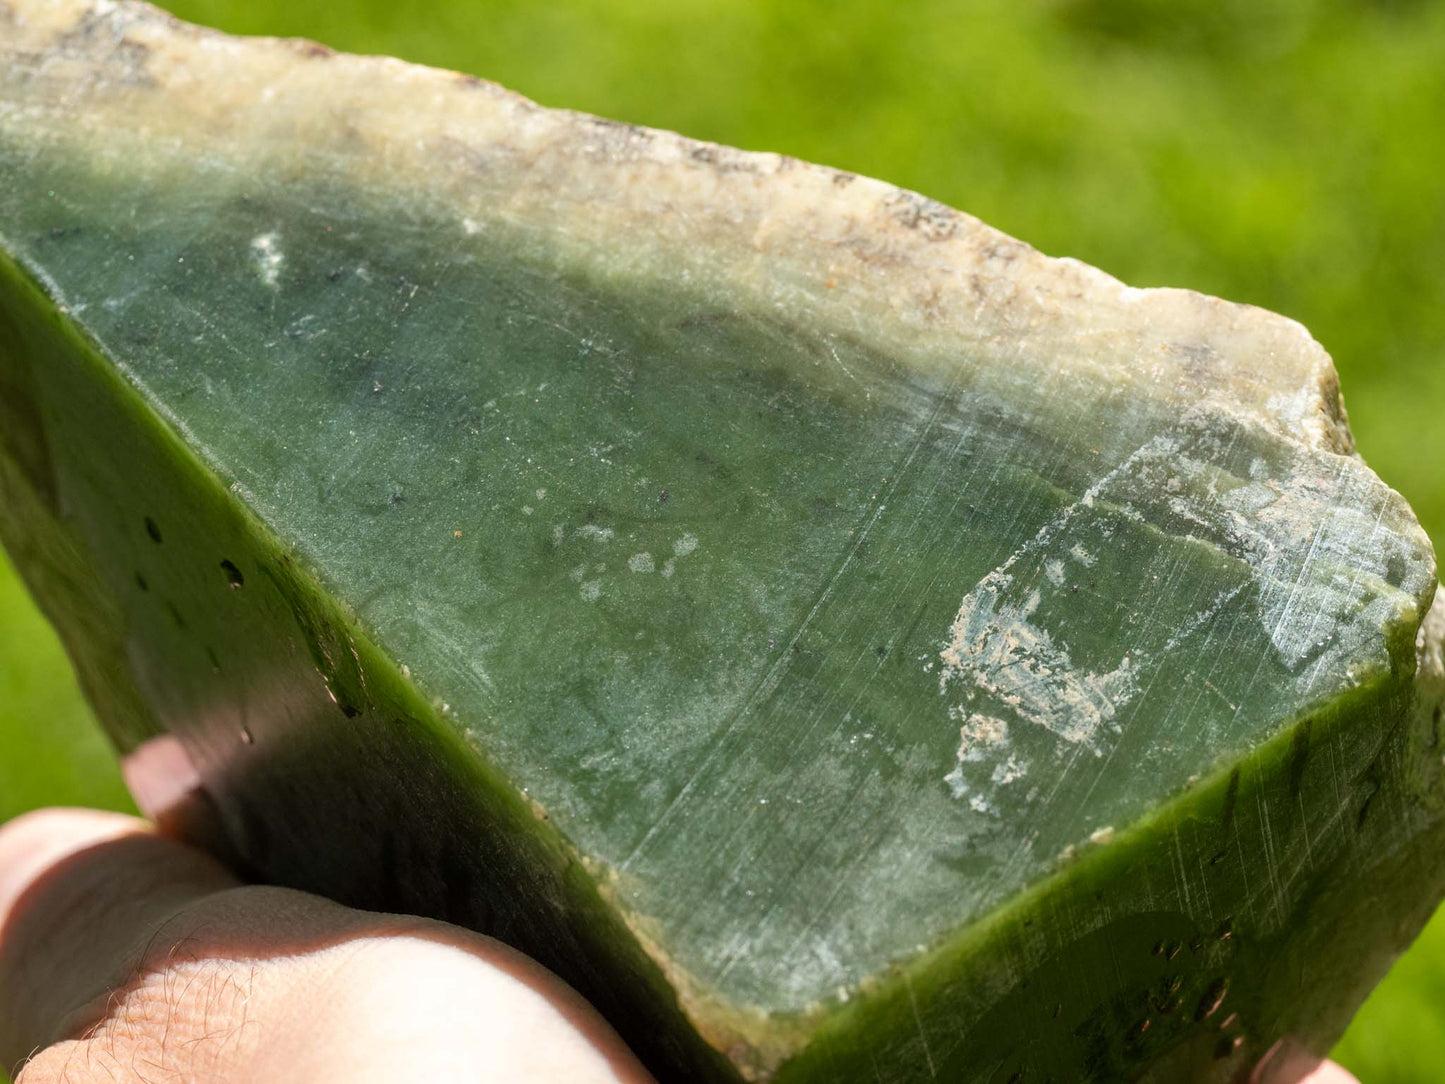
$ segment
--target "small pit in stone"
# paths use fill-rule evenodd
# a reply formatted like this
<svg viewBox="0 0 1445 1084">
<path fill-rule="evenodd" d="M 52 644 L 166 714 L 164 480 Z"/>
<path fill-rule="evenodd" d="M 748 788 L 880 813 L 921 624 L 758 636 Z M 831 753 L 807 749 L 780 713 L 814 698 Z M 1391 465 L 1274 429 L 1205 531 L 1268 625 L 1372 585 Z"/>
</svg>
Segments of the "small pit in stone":
<svg viewBox="0 0 1445 1084">
<path fill-rule="evenodd" d="M 144 520 L 145 530 L 152 541 L 157 544 L 162 543 L 162 536 L 159 528 L 155 520 L 151 516 L 146 516 Z"/>
<path fill-rule="evenodd" d="M 220 566 L 226 574 L 228 582 L 228 586 L 232 589 L 238 589 L 244 585 L 244 576 L 240 569 L 229 559 L 224 559 L 220 562 Z"/>
</svg>

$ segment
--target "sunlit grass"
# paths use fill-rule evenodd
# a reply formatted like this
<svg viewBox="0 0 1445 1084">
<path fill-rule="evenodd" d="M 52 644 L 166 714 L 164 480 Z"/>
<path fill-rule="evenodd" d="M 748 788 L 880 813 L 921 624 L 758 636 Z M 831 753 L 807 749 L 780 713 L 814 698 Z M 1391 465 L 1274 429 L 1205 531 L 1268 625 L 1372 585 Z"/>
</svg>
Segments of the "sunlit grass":
<svg viewBox="0 0 1445 1084">
<path fill-rule="evenodd" d="M 132 809 L 110 747 L 93 722 L 77 688 L 70 665 L 53 631 L 39 614 L 9 564 L 0 557 L 0 822 L 35 807 L 54 804 L 83 805 L 125 810 Z"/>
</svg>

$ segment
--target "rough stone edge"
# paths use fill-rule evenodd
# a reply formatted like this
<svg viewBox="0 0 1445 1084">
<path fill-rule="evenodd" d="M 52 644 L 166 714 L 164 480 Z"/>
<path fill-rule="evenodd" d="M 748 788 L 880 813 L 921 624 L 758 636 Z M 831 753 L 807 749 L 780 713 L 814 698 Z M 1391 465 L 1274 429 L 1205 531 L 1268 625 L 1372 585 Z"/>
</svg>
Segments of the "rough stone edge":
<svg viewBox="0 0 1445 1084">
<path fill-rule="evenodd" d="M 112 116 L 122 132 L 142 115 L 152 136 L 169 125 L 233 154 L 263 146 L 267 110 L 283 115 L 293 140 L 304 135 L 311 169 L 341 171 L 375 184 L 400 176 L 466 212 L 497 213 L 485 186 L 521 176 L 501 214 L 535 226 L 569 209 L 567 242 L 604 273 L 621 276 L 685 267 L 699 287 L 753 292 L 764 306 L 866 339 L 906 344 L 915 357 L 948 364 L 965 344 L 975 352 L 1131 384 L 1159 400 L 1211 406 L 1259 422 L 1288 440 L 1330 453 L 1354 453 L 1333 362 L 1299 323 L 1260 309 L 1177 288 L 1135 289 L 1078 260 L 1051 258 L 956 209 L 888 184 L 776 154 L 740 151 L 662 131 L 540 106 L 491 82 L 383 57 L 351 56 L 299 39 L 236 38 L 186 23 L 136 0 L 8 0 L 11 65 L 63 87 L 67 118 Z M 7 113 L 44 119 L 47 108 L 15 96 Z M 145 96 L 163 97 L 166 109 L 146 115 Z M 619 233 L 629 237 L 629 253 L 614 247 Z"/>
</svg>

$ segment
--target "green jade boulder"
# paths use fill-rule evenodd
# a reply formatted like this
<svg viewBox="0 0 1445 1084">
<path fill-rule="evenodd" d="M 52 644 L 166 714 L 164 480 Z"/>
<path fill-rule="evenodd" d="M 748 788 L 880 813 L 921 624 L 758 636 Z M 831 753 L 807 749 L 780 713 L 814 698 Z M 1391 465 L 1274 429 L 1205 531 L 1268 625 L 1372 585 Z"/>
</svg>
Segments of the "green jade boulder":
<svg viewBox="0 0 1445 1084">
<path fill-rule="evenodd" d="M 1331 361 L 1299 324 L 1184 290 L 1134 290 L 1081 263 L 1048 258 L 963 214 L 872 179 L 539 106 L 478 79 L 293 41 L 228 39 L 131 2 L 0 0 L 0 535 L 60 633 L 146 809 L 258 876 L 371 908 L 431 914 L 508 940 L 577 985 L 665 1082 L 1237 1080 L 1280 1042 L 1322 1053 L 1443 893 L 1441 663 L 1433 552 L 1408 506 L 1355 456 Z"/>
</svg>

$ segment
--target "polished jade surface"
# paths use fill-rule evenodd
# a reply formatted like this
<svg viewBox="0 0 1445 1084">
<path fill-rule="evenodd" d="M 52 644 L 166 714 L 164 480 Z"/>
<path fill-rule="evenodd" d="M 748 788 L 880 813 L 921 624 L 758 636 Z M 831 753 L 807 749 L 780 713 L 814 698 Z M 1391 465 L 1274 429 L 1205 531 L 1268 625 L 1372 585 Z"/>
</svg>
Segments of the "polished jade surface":
<svg viewBox="0 0 1445 1084">
<path fill-rule="evenodd" d="M 701 1035 L 744 1072 L 809 1074 L 860 1036 L 891 1035 L 904 988 L 910 1035 L 878 1043 L 890 1080 L 937 1072 L 952 1018 L 988 1043 L 988 994 L 955 989 L 970 965 L 1009 972 L 1002 945 L 1031 907 L 1079 910 L 1013 971 L 1079 969 L 1123 933 L 1147 939 L 1127 978 L 1175 959 L 1163 931 L 1203 929 L 1244 965 L 1295 932 L 1293 915 L 1323 894 L 1305 883 L 1370 854 L 1374 795 L 1405 826 L 1389 862 L 1434 824 L 1412 796 L 1433 786 L 1417 744 L 1416 631 L 1434 589 L 1434 558 L 1407 505 L 1352 455 L 1326 359 L 1295 327 L 1248 310 L 1171 294 L 1143 295 L 1046 260 L 940 206 L 840 175 L 804 174 L 809 194 L 838 189 L 837 219 L 877 202 L 885 221 L 847 236 L 897 259 L 941 241 L 942 261 L 977 252 L 974 315 L 928 296 L 894 318 L 865 304 L 896 288 L 877 252 L 829 278 L 799 237 L 796 263 L 751 255 L 763 230 L 787 230 L 795 165 L 500 105 L 500 129 L 434 135 L 419 155 L 444 181 L 419 173 L 394 117 L 361 112 L 327 142 L 234 124 L 213 141 L 189 115 L 116 131 L 99 148 L 48 122 L 58 77 L 20 57 L 3 87 L 19 106 L 0 116 L 0 172 L 25 180 L 0 192 L 8 339 L 10 485 L 27 487 L 7 540 L 33 582 L 64 563 L 48 523 L 69 531 L 118 616 L 89 667 L 105 721 L 126 751 L 165 732 L 183 735 L 243 857 L 265 871 L 301 869 L 315 836 L 272 837 L 284 805 L 349 791 L 320 768 L 325 732 L 390 725 L 441 736 L 435 764 L 474 757 L 496 819 L 534 812 L 509 859 L 522 868 L 565 850 L 587 871 L 608 937 L 634 936 Z M 187 38 L 171 44 L 142 9 L 123 7 L 62 46 L 146 110 L 162 110 Z M 681 194 L 653 236 L 627 189 L 614 206 L 546 192 L 599 155 Z M 1099 1026 L 1113 1057 L 1147 1064 L 1186 1047 L 1132 1039 L 1098 1024 L 1086 981 L 1072 1033 L 1041 1058 L 1058 1069 Z M 344 58 L 260 45 L 254 67 L 343 65 Z M 1225 849 L 1178 837 L 1206 805 L 1238 846 Z M 91 655 L 74 606 L 38 587 L 79 656 Z M 493 92 L 397 76 L 406 99 Z M 1204 957 L 1184 994 L 1208 1002 L 1222 962 Z M 1250 1042 L 1265 1042 L 1280 1004 L 1266 988 Z M 684 248 L 709 183 L 729 194 Z M 1153 884 L 1157 846 L 1173 835 L 1172 887 Z M 1246 843 L 1234 818 L 1242 786 L 1258 808 Z M 727 225 L 754 204 L 768 208 L 756 233 Z M 268 759 L 268 783 L 246 783 L 246 758 Z M 374 751 L 407 738 L 337 737 Z M 216 109 L 259 109 L 228 90 Z M 797 230 L 827 227 L 826 201 Z M 307 729 L 323 695 L 335 718 Z M 1427 879 L 1398 905 L 1415 916 Z M 1084 313 L 1068 290 L 1106 299 Z M 92 125 L 114 123 L 97 94 Z"/>
</svg>

